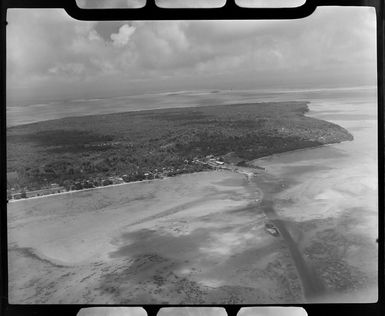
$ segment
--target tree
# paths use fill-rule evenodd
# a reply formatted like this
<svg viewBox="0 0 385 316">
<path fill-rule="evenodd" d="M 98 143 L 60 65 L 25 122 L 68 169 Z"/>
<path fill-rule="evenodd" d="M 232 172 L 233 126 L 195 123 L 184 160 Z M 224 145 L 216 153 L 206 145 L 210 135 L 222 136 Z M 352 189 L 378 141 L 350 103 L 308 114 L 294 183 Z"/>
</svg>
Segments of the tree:
<svg viewBox="0 0 385 316">
<path fill-rule="evenodd" d="M 67 180 L 64 180 L 63 183 L 64 188 L 68 191 L 70 190 L 71 186 L 71 181 Z"/>
</svg>

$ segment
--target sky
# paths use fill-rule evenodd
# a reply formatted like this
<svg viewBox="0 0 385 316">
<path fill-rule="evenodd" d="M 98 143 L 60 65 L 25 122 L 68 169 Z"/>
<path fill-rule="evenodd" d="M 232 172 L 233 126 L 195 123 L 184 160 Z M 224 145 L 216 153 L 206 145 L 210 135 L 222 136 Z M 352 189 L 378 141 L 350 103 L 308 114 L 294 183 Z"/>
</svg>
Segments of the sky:
<svg viewBox="0 0 385 316">
<path fill-rule="evenodd" d="M 74 20 L 62 9 L 14 9 L 7 12 L 7 100 L 9 104 L 19 104 L 35 102 L 41 100 L 54 100 L 118 96 L 165 91 L 208 89 L 266 89 L 315 88 L 376 85 L 376 39 L 375 12 L 373 8 L 335 7 L 323 7 L 316 10 L 311 16 L 297 20 L 227 21 L 161 21 L 145 22 L 139 21 L 89 22 Z"/>
</svg>

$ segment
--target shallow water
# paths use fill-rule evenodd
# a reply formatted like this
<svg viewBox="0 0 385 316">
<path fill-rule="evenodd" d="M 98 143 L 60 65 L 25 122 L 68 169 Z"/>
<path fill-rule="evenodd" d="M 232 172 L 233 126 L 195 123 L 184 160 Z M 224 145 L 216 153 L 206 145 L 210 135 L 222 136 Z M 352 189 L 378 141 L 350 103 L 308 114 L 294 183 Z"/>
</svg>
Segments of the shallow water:
<svg viewBox="0 0 385 316">
<path fill-rule="evenodd" d="M 187 107 L 229 104 L 249 103 L 282 101 L 305 100 L 314 102 L 318 100 L 328 100 L 330 106 L 330 101 L 337 102 L 346 100 L 346 96 L 351 98 L 353 102 L 359 102 L 371 96 L 374 90 L 371 88 L 357 88 L 353 89 L 297 90 L 214 90 L 182 91 L 123 96 L 93 99 L 79 99 L 57 100 L 42 102 L 33 102 L 25 104 L 7 102 L 7 126 L 12 126 L 47 120 L 76 116 L 92 115 L 165 108 Z"/>
<path fill-rule="evenodd" d="M 316 212 L 320 215 L 326 215 L 325 211 L 317 208 L 317 202 L 325 207 L 325 203 L 329 204 L 332 210 L 343 209 L 361 206 L 367 208 L 368 212 L 377 212 L 377 140 L 376 101 L 374 96 L 358 102 L 352 97 L 347 96 L 345 100 L 320 100 L 312 101 L 308 115 L 317 118 L 324 119 L 325 114 L 332 110 L 339 113 L 328 116 L 327 120 L 344 127 L 354 136 L 354 140 L 338 144 L 327 145 L 323 147 L 300 150 L 271 156 L 256 160 L 257 164 L 265 167 L 267 171 L 280 178 L 287 178 L 298 183 L 282 193 L 280 197 L 289 198 L 296 201 L 295 205 L 281 210 L 287 216 L 297 216 L 295 209 L 307 209 L 311 201 L 312 206 L 308 214 Z M 375 231 L 371 231 L 371 237 L 377 237 Z M 301 216 L 306 217 L 307 215 L 305 211 Z"/>
<path fill-rule="evenodd" d="M 308 253 L 313 265 L 317 265 L 317 254 L 309 252 L 309 243 L 316 242 L 326 248 L 324 255 L 328 258 L 321 259 L 346 264 L 349 268 L 353 267 L 371 281 L 354 292 L 354 299 L 361 301 L 376 301 L 376 291 L 367 292 L 365 288 L 376 287 L 377 263 L 378 210 L 377 135 L 377 105 L 375 93 L 359 98 L 346 92 L 345 98 L 339 96 L 334 99 L 329 93 L 324 99 L 321 94 L 311 100 L 309 116 L 330 121 L 346 128 L 354 137 L 353 141 L 279 154 L 255 160 L 256 165 L 265 167 L 267 172 L 279 179 L 285 179 L 290 185 L 275 196 L 274 207 L 280 217 L 296 224 L 295 234 L 302 235 L 301 227 L 308 223 L 314 223 L 329 233 L 328 238 L 320 239 L 326 235 L 317 230 L 299 240 L 298 244 L 308 244 L 303 247 L 303 253 Z M 336 295 L 353 291 L 347 287 L 333 294 Z M 326 255 L 332 248 L 337 257 Z M 354 272 L 348 277 L 354 279 Z M 350 300 L 345 295 L 343 300 Z M 341 272 L 334 271 L 335 276 Z M 344 250 L 340 249 L 343 242 Z M 312 241 L 303 240 L 307 238 Z"/>
</svg>

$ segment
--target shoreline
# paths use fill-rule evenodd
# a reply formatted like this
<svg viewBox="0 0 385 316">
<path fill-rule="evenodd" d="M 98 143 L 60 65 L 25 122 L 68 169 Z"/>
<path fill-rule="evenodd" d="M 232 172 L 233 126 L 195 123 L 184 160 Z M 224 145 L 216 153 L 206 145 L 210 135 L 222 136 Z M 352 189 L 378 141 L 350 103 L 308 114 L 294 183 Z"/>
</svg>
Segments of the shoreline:
<svg viewBox="0 0 385 316">
<path fill-rule="evenodd" d="M 89 188 L 78 190 L 67 191 L 63 192 L 44 195 L 31 197 L 30 198 L 12 199 L 7 201 L 8 203 L 12 203 L 30 200 L 50 197 L 63 195 L 70 194 L 74 194 L 78 192 L 83 192 L 87 191 L 100 190 L 115 187 L 134 184 L 147 183 L 153 183 L 159 181 L 190 175 L 194 174 L 203 173 L 223 171 L 235 172 L 231 169 L 223 168 L 217 168 L 219 169 L 207 170 L 199 171 L 195 172 L 179 174 L 174 176 L 168 177 L 151 179 L 145 180 L 128 182 L 109 185 L 97 187 Z M 247 168 L 246 166 L 241 168 Z"/>
<path fill-rule="evenodd" d="M 63 192 L 44 195 L 31 197 L 29 198 L 11 199 L 6 202 L 12 203 L 34 199 L 45 198 L 53 196 L 58 196 L 68 194 L 72 194 L 78 192 L 82 192 L 95 190 L 120 186 L 132 184 L 145 183 L 152 183 L 155 181 L 159 181 L 173 178 L 181 176 L 193 174 L 198 173 L 218 171 L 222 171 L 226 170 L 232 172 L 245 175 L 248 180 L 251 174 L 265 172 L 263 173 L 268 173 L 267 171 L 253 166 L 253 162 L 257 160 L 262 159 L 269 157 L 278 157 L 281 155 L 289 153 L 302 151 L 310 149 L 314 149 L 331 145 L 335 144 L 337 143 L 331 144 L 321 144 L 317 146 L 306 147 L 282 152 L 256 158 L 251 160 L 247 162 L 248 166 L 237 167 L 239 166 L 225 167 L 220 167 L 215 169 L 209 170 L 205 170 L 188 173 L 179 174 L 174 176 L 161 178 L 149 179 L 144 180 L 127 182 L 103 186 Z M 250 173 L 239 171 L 237 171 L 243 168 L 244 169 L 251 169 Z M 347 141 L 343 141 L 339 143 L 343 143 Z"/>
</svg>

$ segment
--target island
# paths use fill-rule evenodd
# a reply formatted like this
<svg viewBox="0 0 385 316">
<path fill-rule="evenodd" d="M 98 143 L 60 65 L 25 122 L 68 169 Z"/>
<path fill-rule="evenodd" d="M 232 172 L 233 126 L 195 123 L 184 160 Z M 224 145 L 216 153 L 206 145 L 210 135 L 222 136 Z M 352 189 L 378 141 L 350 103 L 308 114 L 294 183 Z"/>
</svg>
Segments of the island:
<svg viewBox="0 0 385 316">
<path fill-rule="evenodd" d="M 19 199 L 68 191 L 85 189 L 121 183 L 168 177 L 179 174 L 203 171 L 218 167 L 225 163 L 230 164 L 244 164 L 251 160 L 277 153 L 351 140 L 353 136 L 345 129 L 335 124 L 306 116 L 309 103 L 291 101 L 220 105 L 135 111 L 111 114 L 64 118 L 11 127 L 7 129 L 7 185 L 8 199 Z"/>
</svg>

